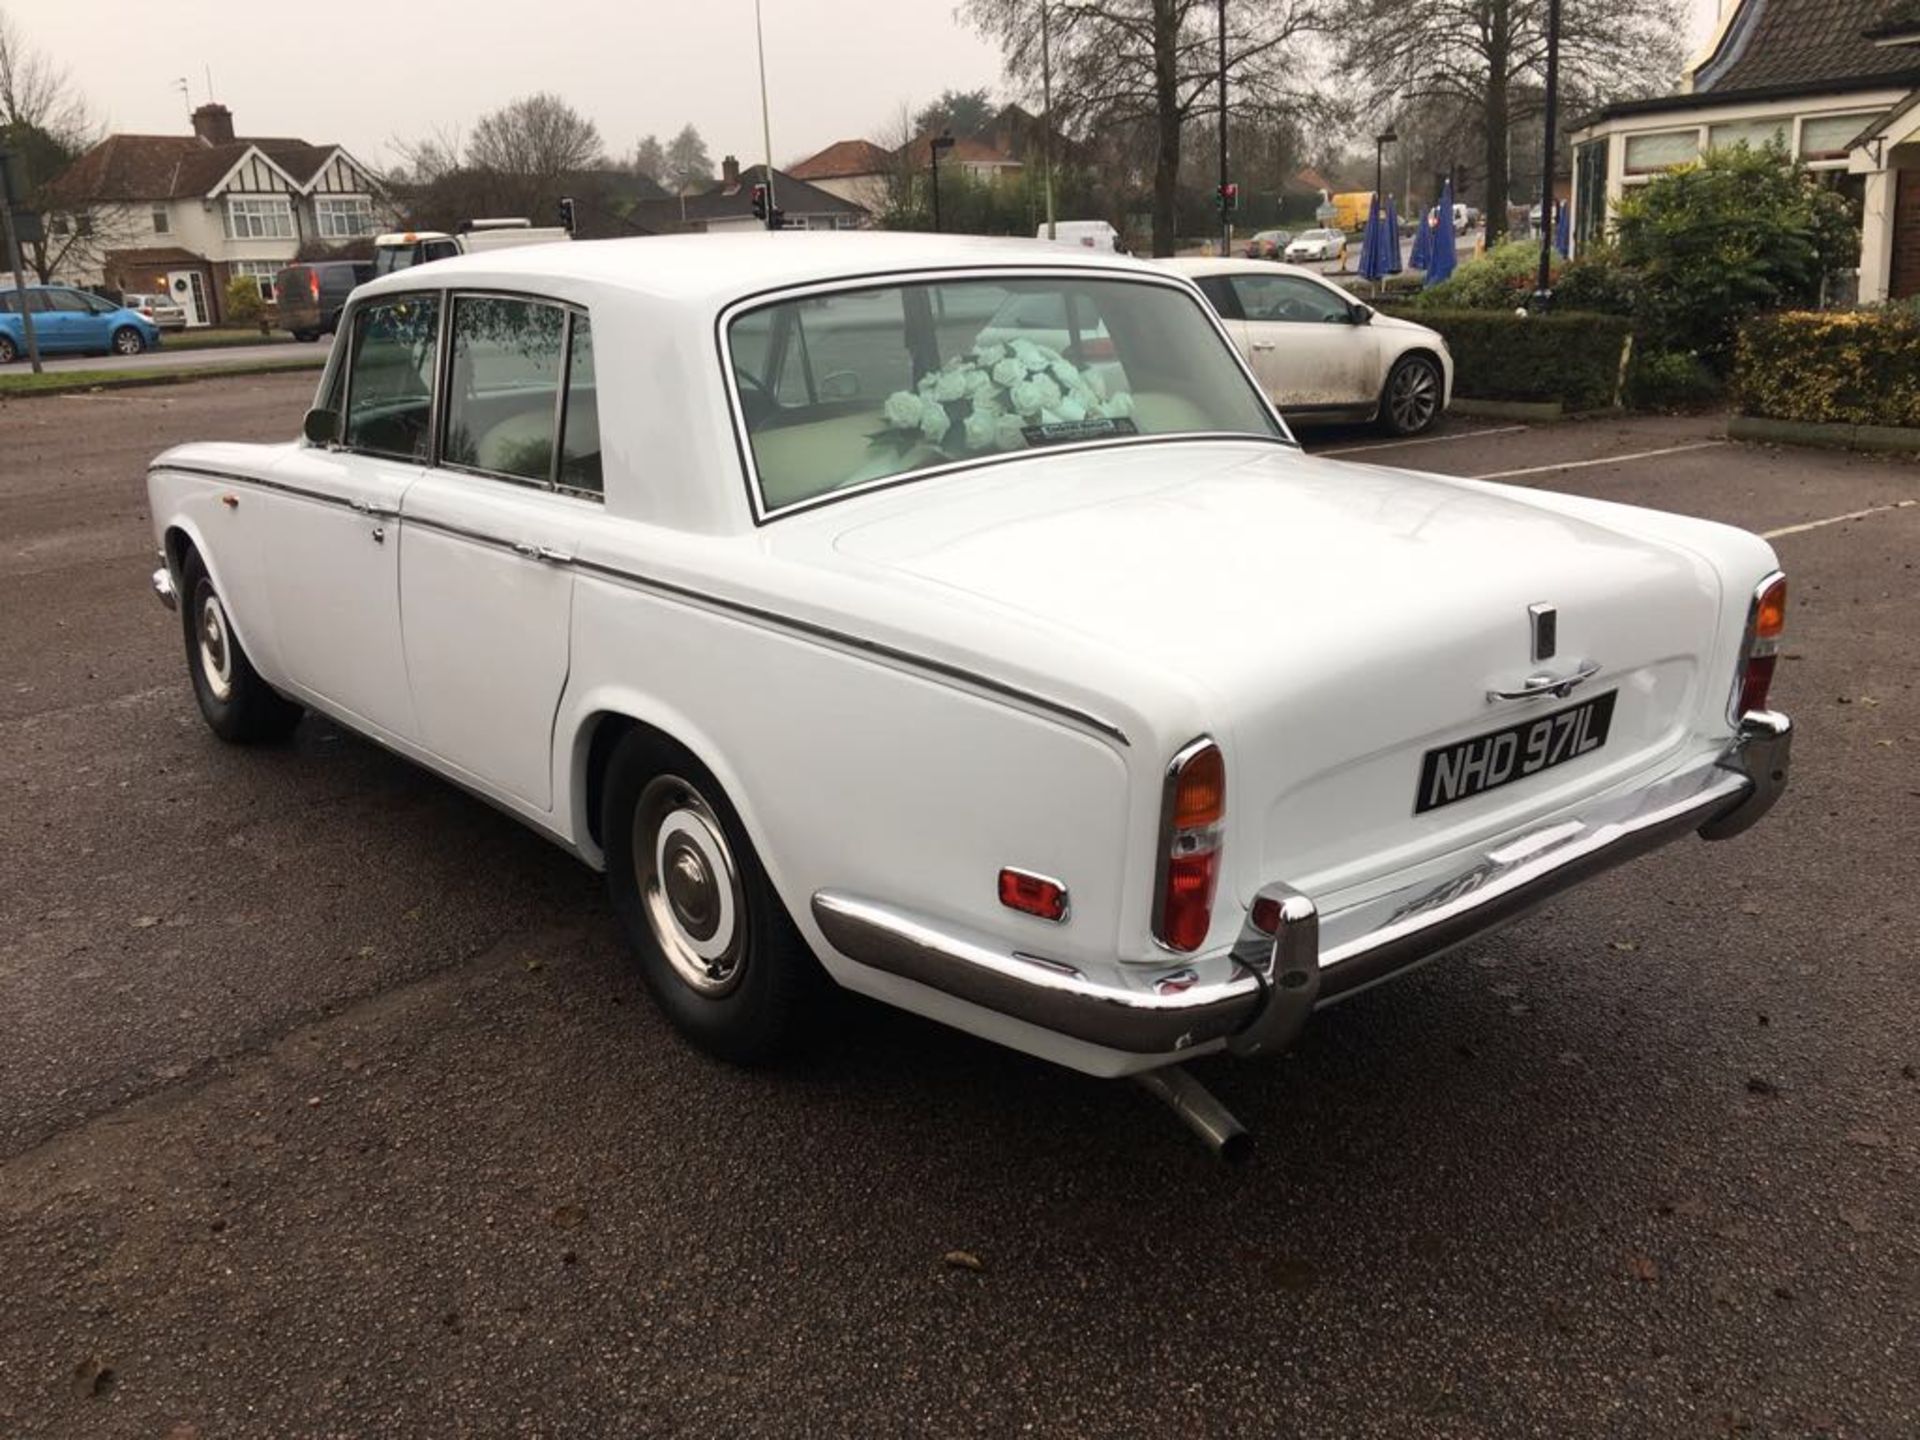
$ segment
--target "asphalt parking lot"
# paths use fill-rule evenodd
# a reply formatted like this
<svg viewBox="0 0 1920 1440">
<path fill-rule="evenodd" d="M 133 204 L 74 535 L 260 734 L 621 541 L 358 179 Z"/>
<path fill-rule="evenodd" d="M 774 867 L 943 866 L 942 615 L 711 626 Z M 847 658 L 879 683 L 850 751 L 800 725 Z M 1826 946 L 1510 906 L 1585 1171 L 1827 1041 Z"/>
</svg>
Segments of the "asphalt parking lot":
<svg viewBox="0 0 1920 1440">
<path fill-rule="evenodd" d="M 1777 700 L 1797 721 L 1794 788 L 1761 828 L 1720 846 L 1685 841 L 1575 891 L 1491 941 L 1325 1013 L 1283 1060 L 1199 1067 L 1260 1140 L 1248 1167 L 1221 1168 L 1154 1102 L 893 1013 L 848 1004 L 813 1060 L 785 1074 L 733 1071 L 681 1044 L 626 970 L 595 875 L 486 807 L 321 721 L 276 750 L 224 748 L 201 725 L 184 676 L 176 621 L 152 602 L 143 466 L 183 438 L 281 438 L 295 433 L 311 375 L 0 403 L 0 1298 L 0 1436 L 563 1435 L 1911 1436 L 1920 1432 L 1920 914 L 1920 624 L 1915 623 L 1920 464 L 1725 443 L 1713 418 L 1603 420 L 1531 429 L 1462 421 L 1436 438 L 1390 447 L 1358 430 L 1313 435 L 1324 452 L 1661 506 L 1773 532 L 1794 592 Z"/>
</svg>

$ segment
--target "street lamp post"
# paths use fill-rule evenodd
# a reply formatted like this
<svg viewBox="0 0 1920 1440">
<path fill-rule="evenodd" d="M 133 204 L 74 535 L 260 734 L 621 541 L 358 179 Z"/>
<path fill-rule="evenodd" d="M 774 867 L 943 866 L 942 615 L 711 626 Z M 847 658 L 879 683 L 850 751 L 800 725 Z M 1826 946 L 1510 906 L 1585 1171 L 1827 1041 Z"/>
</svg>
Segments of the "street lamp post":
<svg viewBox="0 0 1920 1440">
<path fill-rule="evenodd" d="M 1224 258 L 1231 253 L 1232 215 L 1227 202 L 1229 179 L 1227 26 L 1226 21 L 1226 0 L 1218 0 L 1218 18 L 1219 160 L 1219 189 L 1221 217 L 1220 255 Z"/>
<path fill-rule="evenodd" d="M 1048 241 L 1056 239 L 1052 160 L 1053 138 L 1053 120 L 1051 108 L 1049 11 L 1048 0 L 1040 0 L 1043 100 L 1043 180 Z"/>
<path fill-rule="evenodd" d="M 955 143 L 954 138 L 949 132 L 930 138 L 930 153 L 933 223 L 933 228 L 936 233 L 942 229 L 938 172 L 939 157 L 942 152 L 951 148 Z"/>
<path fill-rule="evenodd" d="M 1545 110 L 1542 173 L 1542 211 L 1541 244 L 1534 301 L 1537 308 L 1547 308 L 1551 303 L 1551 267 L 1552 245 L 1555 228 L 1553 221 L 1553 178 L 1556 136 L 1555 132 L 1561 0 L 1549 0 L 1548 8 L 1544 103 Z"/>
<path fill-rule="evenodd" d="M 1384 146 L 1398 141 L 1397 133 L 1391 127 L 1383 133 L 1376 135 L 1376 181 L 1375 190 L 1376 204 L 1382 199 L 1383 173 L 1383 162 Z"/>
<path fill-rule="evenodd" d="M 33 373 L 41 373 L 42 367 L 34 316 L 27 302 L 25 273 L 14 212 L 13 159 L 6 151 L 0 151 L 0 229 L 4 229 L 5 257 L 12 271 L 17 310 L 21 317 L 23 332 Z"/>
</svg>

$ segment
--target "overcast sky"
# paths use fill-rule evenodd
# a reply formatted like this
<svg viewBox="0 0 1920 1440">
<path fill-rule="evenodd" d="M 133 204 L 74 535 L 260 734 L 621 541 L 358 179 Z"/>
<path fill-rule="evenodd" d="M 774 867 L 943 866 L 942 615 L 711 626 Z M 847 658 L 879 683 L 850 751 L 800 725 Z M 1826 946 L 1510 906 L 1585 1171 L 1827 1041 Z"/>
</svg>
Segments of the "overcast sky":
<svg viewBox="0 0 1920 1440">
<path fill-rule="evenodd" d="M 212 96 L 232 109 L 239 132 L 340 144 L 379 170 L 396 162 L 392 141 L 469 128 L 479 115 L 528 92 L 555 90 L 596 123 L 611 156 L 622 157 L 648 132 L 667 138 L 690 120 L 703 133 L 715 162 L 730 151 L 749 163 L 762 157 L 752 0 L 315 0 L 294 7 L 224 0 L 0 0 L 33 46 L 66 66 L 109 131 L 183 133 L 189 108 L 176 83 L 184 77 L 194 106 Z M 998 50 L 955 19 L 953 0 L 763 0 L 775 159 L 786 164 L 841 138 L 881 135 L 904 103 L 920 104 L 947 87 L 1001 86 Z M 1696 40 L 1711 26 L 1718 0 L 1690 0 Z"/>
</svg>

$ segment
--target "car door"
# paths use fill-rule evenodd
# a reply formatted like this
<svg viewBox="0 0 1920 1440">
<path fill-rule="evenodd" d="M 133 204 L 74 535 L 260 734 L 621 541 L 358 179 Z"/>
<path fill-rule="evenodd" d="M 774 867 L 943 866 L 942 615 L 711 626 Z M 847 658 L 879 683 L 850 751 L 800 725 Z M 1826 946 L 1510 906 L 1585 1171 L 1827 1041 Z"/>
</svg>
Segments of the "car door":
<svg viewBox="0 0 1920 1440">
<path fill-rule="evenodd" d="M 445 395 L 438 461 L 404 499 L 406 548 L 400 580 L 406 662 L 424 747 L 502 795 L 540 810 L 552 809 L 552 730 L 569 664 L 575 554 L 583 528 L 599 510 L 599 447 L 589 319 L 581 309 L 522 295 L 455 293 L 450 302 Z"/>
<path fill-rule="evenodd" d="M 1378 340 L 1369 326 L 1356 322 L 1356 304 L 1342 290 L 1302 276 L 1282 274 L 1234 274 L 1230 281 L 1244 321 L 1247 355 L 1261 384 L 1278 409 L 1290 413 L 1371 408 L 1379 392 Z"/>
<path fill-rule="evenodd" d="M 27 291 L 27 305 L 32 314 L 39 348 L 46 353 L 69 353 L 82 349 L 85 333 L 81 323 L 84 307 L 65 297 L 68 292 L 51 289 Z"/>
<path fill-rule="evenodd" d="M 379 736 L 411 741 L 418 738 L 400 625 L 401 504 L 430 458 L 442 299 L 437 291 L 385 294 L 356 308 L 346 343 L 338 348 L 321 408 L 335 418 L 331 442 L 303 445 L 274 469 L 267 583 L 282 666 L 296 683 L 342 716 Z"/>
</svg>

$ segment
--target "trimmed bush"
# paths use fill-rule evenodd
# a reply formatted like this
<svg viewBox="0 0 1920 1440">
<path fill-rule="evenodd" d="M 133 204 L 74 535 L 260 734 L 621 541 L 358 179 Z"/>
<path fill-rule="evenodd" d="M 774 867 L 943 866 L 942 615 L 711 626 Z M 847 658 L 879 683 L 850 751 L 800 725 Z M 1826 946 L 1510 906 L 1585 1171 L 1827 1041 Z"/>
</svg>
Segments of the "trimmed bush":
<svg viewBox="0 0 1920 1440">
<path fill-rule="evenodd" d="M 1533 402 L 1560 402 L 1568 411 L 1610 407 L 1619 385 L 1622 350 L 1631 323 L 1621 317 L 1561 311 L 1539 316 L 1520 316 L 1504 311 L 1474 310 L 1439 311 L 1422 309 L 1408 316 L 1441 332 L 1455 360 L 1455 394 L 1464 398 Z"/>
<path fill-rule="evenodd" d="M 1450 278 L 1421 292 L 1415 304 L 1423 310 L 1506 310 L 1526 303 L 1535 288 L 1540 249 L 1537 241 L 1507 241 L 1478 257 L 1464 260 Z M 1553 273 L 1557 274 L 1562 266 L 1557 254 L 1553 258 Z"/>
<path fill-rule="evenodd" d="M 232 325 L 249 325 L 258 322 L 265 310 L 258 282 L 252 276 L 240 275 L 230 279 L 225 290 L 225 318 Z"/>
<path fill-rule="evenodd" d="M 1752 320 L 1739 333 L 1733 382 L 1735 404 L 1742 414 L 1791 421 L 1920 428 L 1920 312 L 1888 307 L 1853 311 L 1777 313 Z"/>
<path fill-rule="evenodd" d="M 1717 407 L 1725 400 L 1725 386 L 1721 378 L 1692 354 L 1683 352 L 1636 350 L 1629 368 L 1626 392 L 1627 403 L 1634 409 L 1670 411 L 1695 411 Z"/>
</svg>

